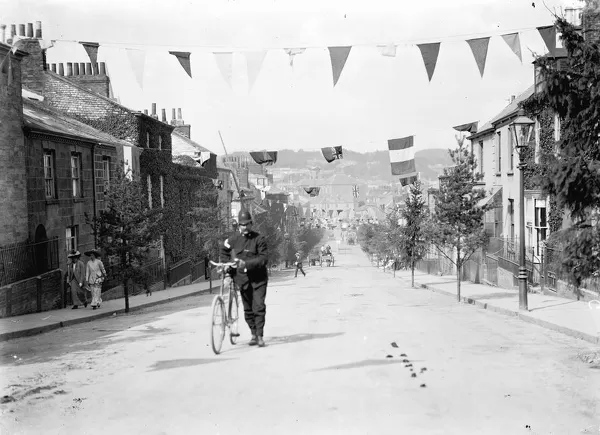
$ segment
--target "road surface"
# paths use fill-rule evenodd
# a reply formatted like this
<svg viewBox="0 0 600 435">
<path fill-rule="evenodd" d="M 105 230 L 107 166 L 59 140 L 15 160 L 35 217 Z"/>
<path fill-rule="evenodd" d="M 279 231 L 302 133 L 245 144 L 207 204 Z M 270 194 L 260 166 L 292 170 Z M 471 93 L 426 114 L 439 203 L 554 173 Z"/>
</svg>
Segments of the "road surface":
<svg viewBox="0 0 600 435">
<path fill-rule="evenodd" d="M 266 348 L 247 347 L 248 331 L 243 323 L 240 345 L 224 344 L 224 353 L 214 356 L 208 343 L 210 295 L 190 298 L 137 312 L 56 330 L 45 334 L 2 343 L 0 350 L 2 369 L 1 434 L 224 434 L 558 434 L 598 433 L 600 422 L 600 371 L 581 361 L 577 355 L 598 350 L 583 342 L 515 319 L 458 303 L 452 298 L 421 289 L 411 289 L 409 283 L 371 266 L 356 246 L 336 254 L 336 267 L 307 267 L 307 278 L 285 271 L 272 278 L 267 295 Z"/>
</svg>

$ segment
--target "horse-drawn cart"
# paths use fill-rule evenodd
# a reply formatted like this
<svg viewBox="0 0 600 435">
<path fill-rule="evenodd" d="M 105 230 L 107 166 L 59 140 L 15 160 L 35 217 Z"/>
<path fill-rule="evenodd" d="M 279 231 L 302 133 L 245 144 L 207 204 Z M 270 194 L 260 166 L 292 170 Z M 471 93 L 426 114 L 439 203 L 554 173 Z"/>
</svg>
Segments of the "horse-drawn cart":
<svg viewBox="0 0 600 435">
<path fill-rule="evenodd" d="M 323 266 L 323 263 L 325 263 L 327 267 L 335 266 L 334 265 L 335 261 L 334 257 L 332 253 L 327 253 L 329 254 L 325 254 L 321 255 L 320 260 L 320 266 Z"/>
</svg>

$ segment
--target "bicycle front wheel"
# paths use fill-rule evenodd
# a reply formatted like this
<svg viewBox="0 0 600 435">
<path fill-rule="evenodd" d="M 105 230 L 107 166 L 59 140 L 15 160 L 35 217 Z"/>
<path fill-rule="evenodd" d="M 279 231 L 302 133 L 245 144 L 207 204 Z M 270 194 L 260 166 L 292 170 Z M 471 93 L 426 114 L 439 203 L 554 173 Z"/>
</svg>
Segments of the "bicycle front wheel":
<svg viewBox="0 0 600 435">
<path fill-rule="evenodd" d="M 229 305 L 228 316 L 230 331 L 230 341 L 232 345 L 235 345 L 239 336 L 239 299 L 237 290 L 234 284 L 231 282 L 229 301 Z"/>
<path fill-rule="evenodd" d="M 225 335 L 226 324 L 227 322 L 224 302 L 221 296 L 216 296 L 213 300 L 211 312 L 212 313 L 211 330 L 211 345 L 214 353 L 219 355 L 222 345 Z"/>
</svg>

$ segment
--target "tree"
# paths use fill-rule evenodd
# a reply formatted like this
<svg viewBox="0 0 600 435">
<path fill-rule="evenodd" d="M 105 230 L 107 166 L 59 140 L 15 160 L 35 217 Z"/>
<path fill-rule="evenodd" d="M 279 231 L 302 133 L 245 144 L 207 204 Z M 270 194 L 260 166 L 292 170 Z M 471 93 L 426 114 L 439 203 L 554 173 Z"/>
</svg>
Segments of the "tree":
<svg viewBox="0 0 600 435">
<path fill-rule="evenodd" d="M 139 180 L 130 177 L 130 170 L 126 174 L 121 164 L 115 171 L 115 177 L 105 192 L 105 209 L 101 210 L 99 215 L 91 220 L 92 226 L 97 229 L 100 247 L 110 262 L 110 272 L 113 278 L 122 283 L 124 292 L 125 304 L 125 312 L 129 312 L 129 282 L 140 284 L 147 284 L 147 274 L 144 268 L 150 249 L 157 248 L 159 244 L 155 231 L 161 218 L 160 211 L 149 209 L 146 195 Z"/>
<path fill-rule="evenodd" d="M 550 235 L 550 243 L 556 242 L 561 245 L 563 269 L 578 287 L 583 280 L 597 274 L 600 269 L 600 231 L 598 225 L 600 205 L 600 124 L 597 117 L 600 112 L 600 47 L 598 39 L 598 26 L 593 24 L 599 22 L 600 12 L 599 2 L 589 0 L 583 14 L 586 28 L 582 34 L 564 19 L 558 17 L 556 24 L 568 56 L 558 62 L 550 56 L 536 58 L 542 81 L 541 89 L 523 104 L 526 111 L 536 116 L 548 109 L 560 118 L 560 141 L 550 144 L 552 149 L 543 154 L 544 170 L 537 178 L 542 191 L 551 198 L 551 213 L 561 219 L 565 209 L 570 215 L 574 225 Z M 554 225 L 558 230 L 561 225 Z"/>
<path fill-rule="evenodd" d="M 404 257 L 411 269 L 411 284 L 414 288 L 414 276 L 415 264 L 423 258 L 427 252 L 428 242 L 425 231 L 426 227 L 425 223 L 428 216 L 428 210 L 421 191 L 422 187 L 420 181 L 417 181 L 411 185 L 409 194 L 405 201 L 405 207 L 400 214 L 403 221 L 400 230 L 400 246 L 404 254 Z"/>
<path fill-rule="evenodd" d="M 448 151 L 455 166 L 444 169 L 444 174 L 440 183 L 440 189 L 435 195 L 435 213 L 428 230 L 431 234 L 432 242 L 439 252 L 451 261 L 457 267 L 457 298 L 460 303 L 461 277 L 462 267 L 475 251 L 487 243 L 487 236 L 484 230 L 483 219 L 487 206 L 477 205 L 486 195 L 484 189 L 475 188 L 476 183 L 482 179 L 483 175 L 476 172 L 477 164 L 473 154 L 464 145 L 464 136 L 457 137 L 458 149 Z"/>
<path fill-rule="evenodd" d="M 193 208 L 189 213 L 193 220 L 190 230 L 194 235 L 202 247 L 202 252 L 195 253 L 197 257 L 211 257 L 218 258 L 219 249 L 220 243 L 223 239 L 226 231 L 227 217 L 222 215 L 223 207 L 219 201 L 216 189 L 209 180 L 201 185 L 196 193 L 199 205 Z"/>
<path fill-rule="evenodd" d="M 270 212 L 264 212 L 266 213 L 257 214 L 254 218 L 256 222 L 256 231 L 265 237 L 267 242 L 268 258 L 269 266 L 279 264 L 281 257 L 281 246 L 284 240 L 284 236 L 281 230 L 277 225 Z"/>
</svg>

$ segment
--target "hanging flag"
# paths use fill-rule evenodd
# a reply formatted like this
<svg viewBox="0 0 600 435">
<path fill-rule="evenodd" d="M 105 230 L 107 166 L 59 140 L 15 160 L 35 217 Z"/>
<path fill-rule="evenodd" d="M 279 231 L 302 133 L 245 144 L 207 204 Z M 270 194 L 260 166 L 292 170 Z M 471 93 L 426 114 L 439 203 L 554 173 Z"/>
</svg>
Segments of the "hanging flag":
<svg viewBox="0 0 600 435">
<path fill-rule="evenodd" d="M 314 197 L 318 196 L 320 192 L 320 187 L 304 187 L 305 192 L 308 194 L 310 195 L 308 196 Z"/>
<path fill-rule="evenodd" d="M 343 151 L 342 146 L 336 146 L 334 147 L 326 147 L 322 148 L 322 153 L 327 162 L 330 163 L 337 159 L 342 159 L 343 157 Z"/>
<path fill-rule="evenodd" d="M 414 145 L 413 136 L 403 138 L 388 140 L 388 143 L 390 159 L 392 175 L 399 175 L 403 176 L 415 172 Z"/>
<path fill-rule="evenodd" d="M 250 155 L 257 164 L 264 164 L 267 166 L 273 165 L 277 160 L 278 152 L 276 151 L 266 152 L 268 151 L 261 151 L 257 152 L 250 152 Z"/>
<path fill-rule="evenodd" d="M 195 161 L 204 167 L 206 163 L 210 161 L 211 154 L 212 153 L 208 151 L 206 152 L 201 151 L 203 152 L 196 152 L 196 156 Z"/>
<path fill-rule="evenodd" d="M 485 66 L 488 48 L 490 37 L 485 37 L 481 38 L 473 39 L 465 41 L 469 44 L 480 72 L 482 78 L 483 77 Z"/>
<path fill-rule="evenodd" d="M 218 67 L 225 81 L 226 81 L 230 88 L 232 88 L 232 80 L 233 58 L 233 52 L 214 52 L 215 59 Z"/>
<path fill-rule="evenodd" d="M 190 78 L 192 78 L 191 65 L 190 57 L 191 53 L 187 52 L 169 51 L 169 54 L 174 55 Z"/>
<path fill-rule="evenodd" d="M 358 198 L 359 194 L 359 187 L 358 185 L 354 185 L 353 188 L 353 194 L 354 198 Z"/>
<path fill-rule="evenodd" d="M 425 44 L 419 44 L 418 47 L 420 49 L 426 70 L 430 81 L 434 73 L 439 53 L 440 47 L 440 43 L 429 43 Z"/>
<path fill-rule="evenodd" d="M 554 25 L 550 25 L 552 26 L 548 26 L 538 27 L 537 29 L 545 43 L 550 55 L 554 55 L 556 48 L 556 29 Z"/>
<path fill-rule="evenodd" d="M 266 51 L 259 51 L 255 52 L 243 52 L 246 59 L 249 92 L 250 92 L 260 72 L 263 63 L 267 53 Z"/>
<path fill-rule="evenodd" d="M 341 47 L 328 47 L 330 55 L 332 65 L 334 88 L 337 83 L 339 79 L 348 57 L 352 47 L 350 46 L 345 46 Z"/>
<path fill-rule="evenodd" d="M 399 181 L 403 187 L 408 185 L 413 184 L 419 179 L 419 173 L 416 173 L 416 174 L 406 177 L 401 177 Z"/>
<path fill-rule="evenodd" d="M 52 40 L 38 39 L 39 44 L 42 50 L 46 50 L 53 47 L 56 40 Z"/>
<path fill-rule="evenodd" d="M 26 38 L 17 35 L 13 35 L 13 40 L 11 48 L 11 52 L 14 54 L 15 54 L 21 44 L 21 41 Z"/>
<path fill-rule="evenodd" d="M 397 46 L 393 44 L 390 44 L 386 45 L 378 45 L 377 47 L 382 55 L 388 57 L 394 57 L 396 56 L 396 52 Z"/>
<path fill-rule="evenodd" d="M 473 122 L 453 127 L 456 131 L 463 132 L 475 133 L 477 132 L 478 124 L 478 120 L 477 122 Z"/>
<path fill-rule="evenodd" d="M 306 48 L 285 48 L 284 51 L 288 54 L 290 61 L 290 65 L 293 69 L 294 60 L 295 55 L 303 54 L 305 52 Z"/>
<path fill-rule="evenodd" d="M 516 56 L 518 57 L 522 64 L 522 58 L 520 42 L 519 33 L 518 32 L 514 33 L 502 35 L 502 36 L 504 40 L 508 45 Z"/>
<path fill-rule="evenodd" d="M 99 44 L 94 42 L 85 42 L 79 41 L 79 42 L 84 48 L 90 59 L 94 71 L 97 71 L 97 56 L 99 48 Z"/>
<path fill-rule="evenodd" d="M 143 83 L 145 63 L 145 51 L 132 49 L 125 49 L 127 53 L 131 67 L 133 71 L 134 75 L 139 86 L 143 89 Z"/>
</svg>

